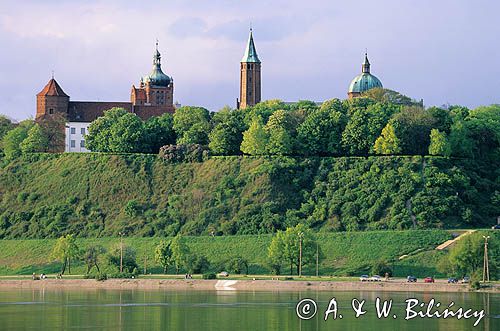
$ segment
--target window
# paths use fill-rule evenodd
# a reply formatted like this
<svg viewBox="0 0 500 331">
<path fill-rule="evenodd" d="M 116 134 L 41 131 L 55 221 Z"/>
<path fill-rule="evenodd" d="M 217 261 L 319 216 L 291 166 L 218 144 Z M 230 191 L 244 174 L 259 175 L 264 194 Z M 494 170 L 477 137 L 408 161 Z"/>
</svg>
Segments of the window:
<svg viewBox="0 0 500 331">
<path fill-rule="evenodd" d="M 84 135 L 85 135 L 85 131 L 86 129 L 85 128 L 81 128 L 81 134 Z"/>
<path fill-rule="evenodd" d="M 80 147 L 83 148 L 85 147 L 85 142 L 86 141 L 82 140 L 80 142 Z"/>
<path fill-rule="evenodd" d="M 53 108 L 49 108 L 49 114 L 53 114 L 54 112 Z"/>
<path fill-rule="evenodd" d="M 75 140 L 71 140 L 70 142 L 70 146 L 71 148 L 75 148 Z"/>
<path fill-rule="evenodd" d="M 76 134 L 76 128 L 72 127 L 70 129 L 70 133 L 72 134 Z"/>
</svg>

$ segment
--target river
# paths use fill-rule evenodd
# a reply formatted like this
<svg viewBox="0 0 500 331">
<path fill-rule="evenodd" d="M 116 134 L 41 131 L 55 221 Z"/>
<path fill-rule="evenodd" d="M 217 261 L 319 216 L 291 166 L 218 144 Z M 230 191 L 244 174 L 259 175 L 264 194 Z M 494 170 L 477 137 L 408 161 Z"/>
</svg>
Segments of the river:
<svg viewBox="0 0 500 331">
<path fill-rule="evenodd" d="M 356 330 L 455 330 L 500 330 L 500 294 L 484 293 L 433 293 L 375 292 L 257 292 L 223 291 L 107 290 L 101 289 L 89 290 L 23 289 L 9 290 L 1 289 L 0 294 L 0 330 L 214 330 Z M 454 308 L 484 310 L 485 316 L 474 328 L 475 318 L 463 319 L 451 318 L 414 318 L 406 321 L 406 301 L 410 297 L 426 304 L 433 298 L 444 308 L 454 301 Z M 298 319 L 296 306 L 298 302 L 306 298 L 313 300 L 318 308 L 315 316 L 308 320 Z M 377 299 L 392 300 L 392 309 L 387 318 L 377 318 L 375 304 Z M 352 304 L 354 298 L 365 302 L 362 308 L 367 312 L 356 319 Z M 325 322 L 324 313 L 334 297 L 337 313 L 335 321 L 333 312 Z M 302 316 L 303 310 L 299 307 Z"/>
</svg>

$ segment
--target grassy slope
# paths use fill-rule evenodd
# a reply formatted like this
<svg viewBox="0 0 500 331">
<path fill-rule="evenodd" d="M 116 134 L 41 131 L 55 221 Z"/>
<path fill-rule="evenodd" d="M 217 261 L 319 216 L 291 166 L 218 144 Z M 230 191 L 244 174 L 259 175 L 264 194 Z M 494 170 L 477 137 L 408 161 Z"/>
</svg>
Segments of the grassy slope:
<svg viewBox="0 0 500 331">
<path fill-rule="evenodd" d="M 395 229 L 446 227 L 470 227 L 489 224 L 500 211 L 500 206 L 494 205 L 493 193 L 500 190 L 498 179 L 500 168 L 492 165 L 474 164 L 469 161 L 438 158 L 406 157 L 332 158 L 290 159 L 246 157 L 217 157 L 202 163 L 165 164 L 152 155 L 73 154 L 29 155 L 0 167 L 0 238 L 54 238 L 65 233 L 75 233 L 80 236 L 93 237 L 116 236 L 121 230 L 136 236 L 169 236 L 179 232 L 189 235 L 206 234 L 213 230 L 220 234 L 251 234 L 264 233 L 301 222 L 326 232 L 334 230 Z M 138 201 L 141 211 L 131 217 L 124 211 L 127 203 L 133 200 Z"/>
<path fill-rule="evenodd" d="M 365 271 L 370 264 L 378 260 L 396 260 L 400 255 L 410 253 L 421 248 L 430 250 L 427 254 L 433 255 L 432 249 L 452 236 L 448 232 L 441 230 L 417 230 L 415 231 L 384 231 L 319 234 L 318 239 L 326 258 L 321 264 L 320 271 L 323 275 L 357 275 Z M 267 248 L 272 237 L 268 235 L 259 236 L 185 237 L 192 251 L 206 255 L 210 262 L 215 266 L 228 257 L 239 255 L 245 257 L 251 263 L 250 274 L 267 273 L 266 262 Z M 49 257 L 55 241 L 47 238 L 46 240 L 0 240 L 0 274 L 30 274 L 34 272 L 41 272 L 50 273 L 58 271 L 59 265 Z M 155 245 L 162 239 L 159 238 L 125 238 L 124 243 L 133 247 L 137 252 L 138 263 L 142 269 L 146 256 L 148 266 L 152 272 L 160 272 L 161 268 L 153 261 Z M 410 268 L 415 268 L 411 271 L 418 276 L 431 275 L 438 275 L 435 269 L 426 264 L 425 259 L 421 259 L 417 256 L 403 263 L 396 261 L 396 274 L 403 277 Z M 107 248 L 118 243 L 119 238 L 98 238 L 96 239 L 79 239 L 79 246 L 84 247 L 90 244 L 100 244 Z M 84 267 L 79 262 L 73 269 L 73 273 L 83 273 Z M 305 274 L 314 274 L 314 266 L 304 269 Z M 424 269 L 418 270 L 414 267 L 424 265 Z M 285 264 L 284 271 L 288 270 Z"/>
</svg>

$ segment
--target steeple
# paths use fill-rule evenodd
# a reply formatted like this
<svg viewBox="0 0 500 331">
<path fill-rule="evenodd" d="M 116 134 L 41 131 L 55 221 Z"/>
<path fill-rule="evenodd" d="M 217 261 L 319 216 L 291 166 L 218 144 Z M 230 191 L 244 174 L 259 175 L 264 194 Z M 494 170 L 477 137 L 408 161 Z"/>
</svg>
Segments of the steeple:
<svg viewBox="0 0 500 331">
<path fill-rule="evenodd" d="M 367 56 L 367 52 L 365 52 L 365 57 L 364 61 L 362 65 L 362 73 L 370 73 L 370 63 Z"/>
<path fill-rule="evenodd" d="M 241 61 L 241 63 L 261 63 L 258 57 L 253 38 L 252 28 L 250 28 L 250 32 L 248 41 L 246 49 L 243 57 Z"/>
</svg>

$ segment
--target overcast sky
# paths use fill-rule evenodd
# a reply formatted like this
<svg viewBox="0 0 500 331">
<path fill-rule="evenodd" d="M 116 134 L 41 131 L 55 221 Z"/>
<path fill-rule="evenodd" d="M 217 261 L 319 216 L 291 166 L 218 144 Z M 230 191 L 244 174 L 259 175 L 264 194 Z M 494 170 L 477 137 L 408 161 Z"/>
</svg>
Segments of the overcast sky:
<svg viewBox="0 0 500 331">
<path fill-rule="evenodd" d="M 372 73 L 379 77 L 385 87 L 399 91 L 416 99 L 424 98 L 426 105 L 463 104 L 472 107 L 500 102 L 500 1 L 494 0 L 322 0 L 318 1 L 270 0 L 235 1 L 231 0 L 192 1 L 186 0 L 150 1 L 89 0 L 85 1 L 36 0 L 0 1 L 0 93 L 1 101 L 0 112 L 16 119 L 27 118 L 35 114 L 35 96 L 49 80 L 53 69 L 57 80 L 72 100 L 129 101 L 131 86 L 150 71 L 155 40 L 159 38 L 164 72 L 175 79 L 174 99 L 185 105 L 201 105 L 213 111 L 234 103 L 239 91 L 239 66 L 252 22 L 257 51 L 262 62 L 262 99 L 304 100 L 322 101 L 332 98 L 345 98 L 350 80 L 360 72 L 364 52 L 367 47 L 372 67 Z"/>
</svg>

